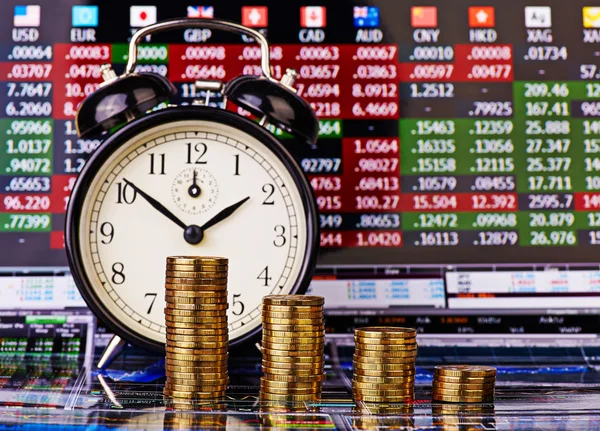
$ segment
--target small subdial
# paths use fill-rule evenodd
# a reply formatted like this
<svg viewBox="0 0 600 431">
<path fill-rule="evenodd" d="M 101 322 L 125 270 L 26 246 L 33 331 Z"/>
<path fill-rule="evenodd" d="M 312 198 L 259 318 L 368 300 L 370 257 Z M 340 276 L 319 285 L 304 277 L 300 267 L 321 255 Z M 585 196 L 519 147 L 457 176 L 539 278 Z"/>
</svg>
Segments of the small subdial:
<svg viewBox="0 0 600 431">
<path fill-rule="evenodd" d="M 211 173 L 203 169 L 197 168 L 190 168 L 184 170 L 177 175 L 173 182 L 171 192 L 173 201 L 178 208 L 188 214 L 195 215 L 203 213 L 211 209 L 217 201 L 219 191 L 217 181 Z"/>
</svg>

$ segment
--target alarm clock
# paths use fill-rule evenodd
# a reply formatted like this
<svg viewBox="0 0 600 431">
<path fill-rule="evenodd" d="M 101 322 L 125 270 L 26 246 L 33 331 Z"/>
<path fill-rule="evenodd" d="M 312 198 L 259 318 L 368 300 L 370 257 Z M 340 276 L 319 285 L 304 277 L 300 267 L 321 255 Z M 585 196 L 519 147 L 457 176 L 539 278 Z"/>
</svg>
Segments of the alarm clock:
<svg viewBox="0 0 600 431">
<path fill-rule="evenodd" d="M 266 127 L 271 124 L 288 132 L 310 145 L 315 145 L 319 129 L 315 111 L 292 89 L 296 74 L 289 69 L 280 82 L 271 76 L 268 42 L 261 33 L 232 22 L 203 19 L 158 22 L 136 32 L 130 41 L 128 63 L 124 74 L 118 77 L 107 64 L 102 67 L 103 85 L 81 103 L 77 113 L 76 126 L 80 137 L 109 134 L 86 163 L 75 184 L 67 210 L 65 240 L 69 264 L 76 284 L 88 306 L 116 335 L 100 364 L 105 366 L 124 343 L 162 351 L 166 340 L 164 286 L 166 257 L 174 255 L 215 255 L 229 258 L 228 291 L 228 317 L 230 345 L 235 346 L 255 338 L 261 330 L 261 297 L 270 294 L 304 293 L 311 279 L 318 251 L 317 211 L 311 187 L 303 172 L 291 155 Z M 260 45 L 262 76 L 238 76 L 226 83 L 218 81 L 197 81 L 198 89 L 223 93 L 223 108 L 208 107 L 201 100 L 186 106 L 169 106 L 157 109 L 176 93 L 175 87 L 164 77 L 149 73 L 135 73 L 138 43 L 146 36 L 164 30 L 192 27 L 227 30 L 250 36 Z M 260 119 L 258 123 L 225 108 L 229 100 Z"/>
</svg>

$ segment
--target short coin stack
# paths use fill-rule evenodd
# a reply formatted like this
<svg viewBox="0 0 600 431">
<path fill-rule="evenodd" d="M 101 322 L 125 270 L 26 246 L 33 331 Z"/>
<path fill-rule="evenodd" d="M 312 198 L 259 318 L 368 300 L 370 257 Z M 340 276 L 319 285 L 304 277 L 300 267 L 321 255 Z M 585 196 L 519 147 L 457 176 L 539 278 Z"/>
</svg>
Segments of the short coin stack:
<svg viewBox="0 0 600 431">
<path fill-rule="evenodd" d="M 414 396 L 415 363 L 417 354 L 416 330 L 411 328 L 389 327 L 368 327 L 355 329 L 355 349 L 353 366 L 354 370 L 353 381 L 353 396 L 355 400 L 376 403 L 395 403 L 411 401 Z"/>
<path fill-rule="evenodd" d="M 493 402 L 494 396 L 496 372 L 496 368 L 485 366 L 457 365 L 451 365 L 447 366 L 439 366 L 435 367 L 433 382 L 433 400 L 436 401 L 462 403 L 476 403 Z"/>
<path fill-rule="evenodd" d="M 262 368 L 264 376 L 261 378 L 260 397 L 262 401 L 277 402 L 302 402 L 319 400 L 321 393 L 322 383 L 325 378 L 324 369 L 324 329 L 323 312 L 324 298 L 316 296 L 294 295 L 270 295 L 263 298 L 262 319 L 263 324 L 262 349 Z"/>
<path fill-rule="evenodd" d="M 224 397 L 229 380 L 227 367 L 228 355 L 227 287 L 228 259 L 219 257 L 167 257 L 165 309 L 166 331 L 166 380 L 164 394 L 175 399 L 185 399 L 210 400 Z"/>
</svg>

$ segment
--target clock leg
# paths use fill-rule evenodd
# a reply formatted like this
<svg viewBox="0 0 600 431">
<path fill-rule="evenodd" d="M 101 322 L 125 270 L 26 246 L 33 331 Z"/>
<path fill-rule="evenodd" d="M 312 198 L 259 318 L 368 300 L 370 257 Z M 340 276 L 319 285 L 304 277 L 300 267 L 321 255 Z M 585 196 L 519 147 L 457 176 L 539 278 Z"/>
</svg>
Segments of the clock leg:
<svg viewBox="0 0 600 431">
<path fill-rule="evenodd" d="M 102 354 L 100 359 L 97 365 L 98 368 L 103 369 L 112 363 L 113 360 L 122 353 L 124 349 L 127 344 L 127 342 L 115 335 L 111 340 L 106 348 Z"/>
</svg>

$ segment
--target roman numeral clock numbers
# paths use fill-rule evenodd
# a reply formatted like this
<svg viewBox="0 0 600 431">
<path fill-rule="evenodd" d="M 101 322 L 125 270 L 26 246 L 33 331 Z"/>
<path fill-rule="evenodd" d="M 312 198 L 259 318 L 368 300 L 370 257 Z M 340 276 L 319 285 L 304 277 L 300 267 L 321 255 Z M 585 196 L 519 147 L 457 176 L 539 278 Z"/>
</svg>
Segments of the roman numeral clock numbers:
<svg viewBox="0 0 600 431">
<path fill-rule="evenodd" d="M 164 308 L 166 256 L 221 256 L 229 259 L 228 284 L 228 322 L 231 342 L 234 344 L 259 331 L 262 297 L 272 293 L 290 293 L 308 286 L 306 274 L 312 267 L 305 262 L 316 253 L 316 214 L 307 213 L 307 203 L 312 199 L 310 187 L 295 163 L 275 139 L 268 140 L 258 125 L 239 119 L 245 125 L 238 128 L 212 121 L 201 120 L 190 114 L 145 124 L 138 133 L 114 145 L 112 153 L 89 164 L 87 169 L 94 172 L 85 191 L 74 196 L 78 203 L 78 259 L 86 274 L 87 288 L 83 290 L 98 315 L 118 327 L 118 332 L 142 345 L 163 347 L 166 337 Z M 108 140 L 120 138 L 118 132 Z"/>
</svg>

